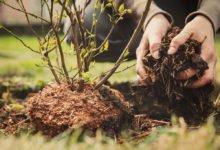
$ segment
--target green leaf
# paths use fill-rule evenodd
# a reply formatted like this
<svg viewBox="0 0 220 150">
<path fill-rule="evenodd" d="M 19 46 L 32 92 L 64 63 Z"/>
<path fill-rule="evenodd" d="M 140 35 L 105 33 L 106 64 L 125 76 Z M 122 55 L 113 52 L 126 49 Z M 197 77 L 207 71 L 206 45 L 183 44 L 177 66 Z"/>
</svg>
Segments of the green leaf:
<svg viewBox="0 0 220 150">
<path fill-rule="evenodd" d="M 94 41 L 91 41 L 90 44 L 91 47 L 96 47 L 96 45 Z"/>
<path fill-rule="evenodd" d="M 112 3 L 109 3 L 104 6 L 111 8 L 112 7 L 113 7 Z"/>
<path fill-rule="evenodd" d="M 96 0 L 96 2 L 94 8 L 97 9 L 98 9 L 99 5 L 99 0 Z"/>
<path fill-rule="evenodd" d="M 113 17 L 112 16 L 108 14 L 109 19 L 112 24 L 113 21 Z"/>
<path fill-rule="evenodd" d="M 132 10 L 130 9 L 126 9 L 126 13 L 131 14 L 132 12 Z"/>
<path fill-rule="evenodd" d="M 89 37 L 90 38 L 92 39 L 95 38 L 95 34 L 90 34 Z"/>
<path fill-rule="evenodd" d="M 80 57 L 83 58 L 83 57 L 87 52 L 88 51 L 84 48 L 82 48 L 80 53 Z"/>
<path fill-rule="evenodd" d="M 25 107 L 23 105 L 19 104 L 10 104 L 9 106 L 12 110 L 19 111 L 23 110 Z"/>
<path fill-rule="evenodd" d="M 118 11 L 120 12 L 118 13 L 123 13 L 125 9 L 124 3 L 120 5 Z"/>
<path fill-rule="evenodd" d="M 101 13 L 103 13 L 105 11 L 105 7 L 103 3 L 101 6 Z"/>
<path fill-rule="evenodd" d="M 96 26 L 97 22 L 96 14 L 94 12 L 93 15 L 93 19 L 92 26 Z"/>
<path fill-rule="evenodd" d="M 124 55 L 124 59 L 125 58 L 129 55 L 129 51 L 127 49 Z"/>
<path fill-rule="evenodd" d="M 90 77 L 89 79 L 89 74 L 84 72 L 83 71 L 82 76 L 85 81 L 89 81 Z"/>
<path fill-rule="evenodd" d="M 109 48 L 109 41 L 106 41 L 104 45 L 103 50 L 108 50 Z"/>
</svg>

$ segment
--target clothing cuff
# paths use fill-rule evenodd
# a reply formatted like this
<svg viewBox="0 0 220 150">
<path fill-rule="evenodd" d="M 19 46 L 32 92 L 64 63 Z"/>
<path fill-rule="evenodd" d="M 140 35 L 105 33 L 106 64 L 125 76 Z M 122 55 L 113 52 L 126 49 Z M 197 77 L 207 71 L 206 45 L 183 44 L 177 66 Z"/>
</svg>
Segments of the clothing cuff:
<svg viewBox="0 0 220 150">
<path fill-rule="evenodd" d="M 209 16 L 206 12 L 202 11 L 196 11 L 191 13 L 186 17 L 185 22 L 187 24 L 189 22 L 195 17 L 199 15 L 203 16 L 210 21 L 211 24 L 213 29 L 214 34 L 214 36 L 217 30 L 218 29 L 217 24 L 215 24 L 211 16 Z"/>
<path fill-rule="evenodd" d="M 143 29 L 144 31 L 146 27 L 153 17 L 154 17 L 159 14 L 161 14 L 165 16 L 166 18 L 170 23 L 172 25 L 174 21 L 173 22 L 173 17 L 168 13 L 165 11 L 157 11 L 159 12 L 151 13 L 150 16 L 149 14 L 145 20 L 143 27 Z"/>
</svg>

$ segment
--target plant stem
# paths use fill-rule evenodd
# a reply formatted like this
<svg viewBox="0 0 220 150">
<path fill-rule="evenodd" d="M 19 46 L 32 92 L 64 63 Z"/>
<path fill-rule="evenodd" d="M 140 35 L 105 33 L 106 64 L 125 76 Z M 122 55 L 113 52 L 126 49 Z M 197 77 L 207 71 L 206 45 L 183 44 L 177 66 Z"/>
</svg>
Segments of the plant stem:
<svg viewBox="0 0 220 150">
<path fill-rule="evenodd" d="M 100 88 L 113 74 L 117 69 L 120 65 L 123 60 L 124 60 L 124 56 L 126 53 L 130 48 L 137 38 L 138 35 L 141 30 L 144 23 L 146 17 L 149 11 L 151 2 L 152 2 L 152 0 L 148 0 L 146 4 L 145 9 L 141 18 L 131 38 L 128 43 L 124 49 L 122 53 L 118 59 L 114 66 L 109 73 L 106 74 L 96 85 L 96 89 Z"/>
<path fill-rule="evenodd" d="M 24 45 L 22 46 L 24 46 L 33 52 L 40 54 L 40 52 L 36 50 L 35 50 L 29 46 L 20 38 L 19 37 L 19 36 L 14 33 L 10 30 L 3 26 L 1 28 L 8 32 L 10 34 L 19 41 Z"/>
<path fill-rule="evenodd" d="M 79 77 L 81 78 L 82 77 L 82 73 L 81 68 L 82 70 L 82 65 L 80 60 L 81 60 L 80 56 L 80 52 L 78 40 L 77 35 L 76 27 L 73 27 L 72 31 L 73 29 L 73 37 L 74 35 L 73 41 L 72 41 L 74 46 L 74 50 L 76 51 L 77 62 L 77 66 L 79 71 Z"/>
<path fill-rule="evenodd" d="M 55 35 L 58 47 L 59 52 L 60 54 L 61 64 L 63 71 L 65 75 L 65 77 L 68 83 L 70 83 L 70 80 L 68 72 L 66 66 L 65 62 L 64 55 L 62 47 L 60 38 L 58 32 L 60 31 L 58 31 L 56 26 L 53 25 L 53 8 L 54 8 L 53 6 L 54 0 L 51 0 L 51 9 L 49 6 L 47 2 L 45 1 L 47 0 L 44 0 L 46 4 L 48 10 L 50 14 L 50 24 L 51 22 L 52 29 Z M 65 7 L 65 4 L 64 5 Z"/>
<path fill-rule="evenodd" d="M 46 53 L 46 56 L 44 57 L 46 57 L 49 68 L 52 73 L 54 77 L 56 82 L 59 84 L 60 84 L 60 81 L 56 73 L 56 71 L 55 71 L 50 59 L 50 58 Z"/>
<path fill-rule="evenodd" d="M 82 23 L 80 15 L 76 7 L 76 6 L 75 2 L 76 4 L 75 0 L 73 0 L 73 5 L 76 17 L 76 18 L 78 22 L 79 27 L 81 35 L 81 39 L 83 43 L 84 48 L 86 48 L 86 42 L 85 33 L 86 33 L 83 27 L 84 27 L 83 23 Z"/>
<path fill-rule="evenodd" d="M 80 51 L 78 41 L 76 30 L 76 27 L 75 22 L 76 22 L 74 18 L 73 19 L 73 15 L 72 11 L 67 8 L 61 1 L 62 0 L 58 0 L 58 3 L 63 7 L 71 22 L 71 26 L 72 30 L 74 33 L 73 41 L 72 41 L 74 45 L 75 50 L 74 48 L 75 52 L 76 51 L 77 62 L 79 77 L 81 77 L 82 73 L 82 64 L 80 56 Z"/>
<path fill-rule="evenodd" d="M 36 31 L 34 30 L 30 21 L 29 16 L 24 5 L 23 0 L 20 0 L 21 6 L 22 10 L 23 9 L 27 22 L 29 27 L 34 34 L 37 38 L 39 42 L 41 41 L 40 37 Z"/>
</svg>

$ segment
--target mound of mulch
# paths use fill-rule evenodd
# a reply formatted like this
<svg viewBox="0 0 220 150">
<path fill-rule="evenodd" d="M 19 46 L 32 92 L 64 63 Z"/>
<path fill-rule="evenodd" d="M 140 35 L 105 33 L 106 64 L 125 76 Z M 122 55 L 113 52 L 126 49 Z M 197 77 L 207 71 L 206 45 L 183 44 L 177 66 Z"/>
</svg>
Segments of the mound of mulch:
<svg viewBox="0 0 220 150">
<path fill-rule="evenodd" d="M 149 106 L 149 98 L 154 104 L 152 109 L 145 111 L 148 112 L 152 110 L 155 112 L 151 114 L 157 113 L 157 108 L 160 107 L 163 109 L 163 113 L 158 114 L 165 114 L 169 115 L 173 113 L 179 116 L 183 116 L 186 120 L 190 119 L 192 120 L 205 118 L 211 112 L 212 108 L 212 102 L 209 98 L 210 94 L 214 89 L 211 84 L 206 85 L 203 87 L 195 89 L 188 88 L 189 84 L 203 76 L 205 70 L 209 68 L 207 64 L 200 56 L 201 52 L 201 47 L 202 43 L 192 39 L 188 39 L 185 44 L 181 45 L 178 49 L 177 53 L 173 55 L 168 55 L 167 53 L 171 41 L 179 32 L 180 34 L 181 29 L 177 27 L 172 27 L 162 39 L 162 43 L 159 49 L 160 59 L 155 59 L 148 53 L 143 60 L 147 74 L 145 80 L 146 84 L 142 85 L 134 86 L 133 89 L 134 92 L 141 105 L 145 104 Z M 178 80 L 177 77 L 179 73 L 190 68 L 198 70 L 198 73 L 189 79 L 185 80 Z M 159 112 L 161 109 L 158 109 Z"/>
<path fill-rule="evenodd" d="M 98 129 L 102 129 L 107 132 L 113 132 L 118 130 L 120 126 L 120 122 L 123 116 L 123 108 L 118 107 L 117 105 L 120 101 L 120 105 L 124 103 L 124 98 L 122 94 L 116 90 L 113 90 L 108 87 L 103 87 L 99 90 L 95 90 L 94 86 L 84 83 L 82 90 L 80 91 L 77 90 L 78 83 L 76 83 L 70 87 L 67 83 L 63 83 L 59 85 L 55 84 L 47 86 L 41 91 L 30 98 L 28 106 L 28 110 L 30 119 L 32 123 L 36 128 L 39 132 L 40 130 L 44 135 L 54 136 L 64 131 L 69 128 L 74 129 L 82 128 L 86 130 L 92 131 L 96 131 Z"/>
</svg>

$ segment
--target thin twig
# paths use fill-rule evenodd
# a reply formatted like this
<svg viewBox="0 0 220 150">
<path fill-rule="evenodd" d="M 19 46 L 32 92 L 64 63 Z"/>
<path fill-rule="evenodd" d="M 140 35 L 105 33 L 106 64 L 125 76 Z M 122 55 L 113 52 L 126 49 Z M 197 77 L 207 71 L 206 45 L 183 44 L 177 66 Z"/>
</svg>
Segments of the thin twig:
<svg viewBox="0 0 220 150">
<path fill-rule="evenodd" d="M 27 48 L 33 52 L 40 54 L 40 52 L 39 52 L 36 50 L 35 50 L 29 46 L 20 38 L 18 37 L 20 36 L 18 36 L 14 33 L 5 27 L 3 25 L 2 28 L 3 29 L 5 30 L 19 41 Z"/>
<path fill-rule="evenodd" d="M 50 70 L 52 73 L 54 77 L 56 82 L 59 84 L 60 84 L 60 81 L 53 66 L 49 56 L 47 54 L 43 56 L 47 59 L 47 61 L 48 65 Z"/>
<path fill-rule="evenodd" d="M 62 8 L 59 19 L 58 24 L 58 26 L 61 22 L 63 17 L 64 11 L 64 7 L 66 7 L 66 0 L 64 0 L 62 7 Z"/>
<path fill-rule="evenodd" d="M 124 49 L 122 53 L 118 59 L 114 66 L 108 74 L 107 74 L 97 83 L 96 88 L 97 89 L 101 87 L 103 83 L 105 83 L 112 75 L 117 69 L 120 65 L 124 58 L 124 56 L 128 50 L 129 50 L 132 45 L 136 40 L 138 35 L 141 30 L 144 23 L 146 17 L 149 11 L 151 2 L 152 2 L 152 0 L 148 0 L 146 4 L 145 9 L 141 18 L 136 29 L 135 30 L 130 40 L 127 45 Z"/>
<path fill-rule="evenodd" d="M 77 56 L 76 54 L 77 60 L 77 64 L 79 72 L 79 76 L 81 79 L 82 75 L 81 70 L 82 66 L 81 62 L 80 59 L 81 61 L 80 55 L 80 51 L 78 41 L 77 35 L 77 31 L 75 30 L 77 30 L 76 26 L 73 30 L 73 37 L 74 35 L 73 42 L 72 40 L 74 47 L 74 51 L 75 49 Z"/>
<path fill-rule="evenodd" d="M 92 59 L 93 58 L 102 53 L 104 53 L 102 52 L 104 51 L 100 52 L 100 49 L 105 45 L 109 38 L 112 34 L 114 30 L 116 27 L 116 26 L 123 16 L 124 15 L 125 15 L 124 13 L 120 15 L 116 21 L 114 21 L 107 35 L 103 41 L 99 46 L 99 47 L 96 48 L 91 50 L 89 55 L 88 58 L 87 63 L 86 61 L 87 67 L 88 69 L 90 64 L 90 63 Z M 99 50 L 99 53 L 94 56 L 94 53 L 97 51 Z M 99 20 L 99 19 L 101 15 L 101 13 L 100 13 L 97 20 Z M 96 30 L 97 26 L 95 28 L 95 33 L 96 35 Z M 90 31 L 93 32 L 93 30 Z M 96 14 L 96 11 L 95 12 Z"/>
<path fill-rule="evenodd" d="M 85 11 L 87 7 L 91 2 L 91 0 L 86 0 L 84 4 L 84 7 L 82 11 L 82 19 L 84 19 L 85 15 Z"/>
<path fill-rule="evenodd" d="M 61 44 L 60 38 L 58 32 L 56 28 L 53 24 L 53 8 L 54 8 L 53 6 L 54 0 L 51 0 L 51 9 L 49 6 L 47 2 L 45 1 L 47 0 L 44 0 L 46 4 L 47 8 L 50 13 L 50 22 L 52 26 L 53 31 L 55 35 L 58 47 L 59 53 L 60 53 L 61 65 L 65 75 L 65 77 L 68 83 L 70 83 L 70 80 L 68 72 L 66 66 L 64 56 L 63 50 Z"/>
<path fill-rule="evenodd" d="M 131 65 L 126 67 L 120 70 L 115 72 L 115 74 L 117 74 L 127 70 L 135 66 L 137 64 L 133 64 Z M 102 73 L 101 77 L 102 76 L 106 74 L 112 70 L 109 70 L 103 73 Z M 100 75 L 97 76 L 93 79 L 98 80 L 96 79 L 100 78 Z"/>
<path fill-rule="evenodd" d="M 21 8 L 23 9 L 26 19 L 28 23 L 28 25 L 31 30 L 37 38 L 39 42 L 40 40 L 40 36 L 38 34 L 33 28 L 28 15 L 26 9 L 24 5 L 23 0 L 21 0 L 17 1 L 21 3 Z"/>
<path fill-rule="evenodd" d="M 80 68 L 78 68 L 79 76 L 81 76 L 82 69 L 83 63 L 82 65 L 80 54 L 80 50 L 78 44 L 78 40 L 77 36 L 78 35 L 74 35 L 73 44 L 77 44 L 73 46 L 78 48 L 73 49 L 76 51 L 77 62 L 77 66 Z M 75 31 L 76 31 L 76 27 L 75 22 L 76 22 L 74 18 L 73 19 L 73 15 L 72 11 L 67 8 L 61 1 L 62 0 L 58 0 L 58 2 L 63 8 L 64 6 L 65 11 L 69 18 L 71 22 L 71 25 L 72 31 L 76 34 Z"/>
<path fill-rule="evenodd" d="M 79 12 L 76 7 L 76 2 L 75 4 L 74 0 L 73 1 L 73 6 L 74 10 L 78 23 L 81 35 L 81 39 L 83 43 L 84 48 L 86 48 L 86 43 L 85 32 L 86 34 L 84 27 L 83 22 L 82 24 L 81 18 Z"/>
<path fill-rule="evenodd" d="M 115 72 L 115 74 L 118 73 L 120 73 L 129 69 L 135 66 L 137 64 L 133 64 L 131 65 L 126 67 L 121 70 Z"/>
<path fill-rule="evenodd" d="M 45 22 L 50 24 L 50 21 L 47 20 L 42 17 L 41 17 L 29 12 L 26 12 L 26 14 L 27 14 L 37 19 L 39 19 Z M 25 13 L 24 11 L 20 9 L 16 8 L 12 6 L 7 3 L 6 3 L 3 1 L 1 1 L 2 4 L 10 8 L 20 12 Z"/>
</svg>

